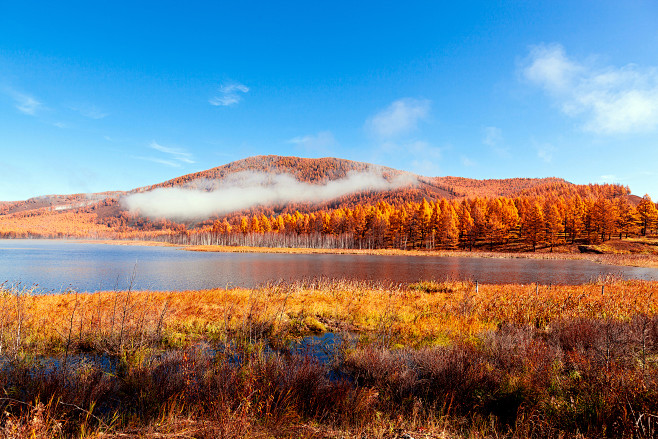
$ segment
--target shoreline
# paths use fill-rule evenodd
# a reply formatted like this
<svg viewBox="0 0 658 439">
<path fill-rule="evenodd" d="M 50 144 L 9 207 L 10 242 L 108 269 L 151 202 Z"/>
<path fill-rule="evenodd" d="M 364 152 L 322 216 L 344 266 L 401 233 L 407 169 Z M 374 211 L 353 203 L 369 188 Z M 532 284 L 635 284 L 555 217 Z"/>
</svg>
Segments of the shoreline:
<svg viewBox="0 0 658 439">
<path fill-rule="evenodd" d="M 302 248 L 261 247 L 214 245 L 203 245 L 175 244 L 159 241 L 137 240 L 81 239 L 67 241 L 86 244 L 98 244 L 128 246 L 150 246 L 173 247 L 186 251 L 205 252 L 232 253 L 294 254 L 336 254 L 390 256 L 437 257 L 459 257 L 505 259 L 567 260 L 586 260 L 604 265 L 658 268 L 658 255 L 642 253 L 605 253 L 601 254 L 591 253 L 579 253 L 559 251 L 551 252 L 542 251 L 536 252 L 506 252 L 450 250 L 411 250 L 389 249 L 324 249 Z"/>
<path fill-rule="evenodd" d="M 504 259 L 568 260 L 586 260 L 604 265 L 658 268 L 658 255 L 634 253 L 626 254 L 603 254 L 560 252 L 507 252 L 448 250 L 411 250 L 389 249 L 323 249 L 301 248 L 258 247 L 238 246 L 202 245 L 185 245 L 180 248 L 186 251 L 235 253 L 263 253 L 286 254 L 339 254 L 362 255 L 391 256 L 436 257 L 458 257 Z"/>
<path fill-rule="evenodd" d="M 52 437 L 50 425 L 65 425 L 74 437 L 150 437 L 159 431 L 176 436 L 225 437 L 225 430 L 200 431 L 202 426 L 218 426 L 218 418 L 228 426 L 242 425 L 247 433 L 238 437 L 300 437 L 300 427 L 313 425 L 313 437 L 364 437 L 363 431 L 408 431 L 410 437 L 474 438 L 475 434 L 445 435 L 446 429 L 478 431 L 478 417 L 499 422 L 497 407 L 507 407 L 512 393 L 518 406 L 510 413 L 515 426 L 541 415 L 547 430 L 562 432 L 564 419 L 573 414 L 573 401 L 603 401 L 609 417 L 593 437 L 598 437 L 631 409 L 643 413 L 658 413 L 655 397 L 658 311 L 654 294 L 658 281 L 610 281 L 603 284 L 560 286 L 474 284 L 460 281 L 426 282 L 384 288 L 359 282 L 329 281 L 275 285 L 253 289 L 215 289 L 196 291 L 110 291 L 84 295 L 29 296 L 7 291 L 0 303 L 0 317 L 6 349 L 0 366 L 0 392 L 10 395 L 2 406 L 6 418 L 32 432 L 35 425 L 43 427 L 35 437 Z M 510 433 L 505 424 L 491 424 L 497 438 Z M 455 402 L 450 417 L 436 401 Z M 332 431 L 337 428 L 353 433 L 316 435 L 320 429 Z M 344 417 L 327 419 L 325 413 L 349 410 Z M 587 417 L 576 427 L 593 431 Z M 268 435 L 248 433 L 264 427 Z M 485 412 L 475 411 L 485 397 Z M 355 427 L 353 413 L 356 406 L 359 424 Z M 414 401 L 414 406 L 401 405 L 400 400 Z M 388 435 L 365 434 L 369 437 L 393 437 Z M 135 402 L 145 409 L 134 412 Z"/>
</svg>

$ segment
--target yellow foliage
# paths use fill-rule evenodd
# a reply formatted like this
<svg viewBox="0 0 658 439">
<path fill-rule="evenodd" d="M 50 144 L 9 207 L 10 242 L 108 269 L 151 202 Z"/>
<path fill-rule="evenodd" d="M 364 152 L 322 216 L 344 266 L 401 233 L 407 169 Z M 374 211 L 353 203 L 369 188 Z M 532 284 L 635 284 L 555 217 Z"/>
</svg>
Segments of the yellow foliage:
<svg viewBox="0 0 658 439">
<path fill-rule="evenodd" d="M 173 292 L 105 292 L 90 294 L 31 295 L 4 289 L 0 295 L 0 344 L 14 338 L 20 321 L 22 342 L 45 350 L 62 349 L 73 341 L 80 344 L 85 340 L 107 343 L 120 337 L 144 338 L 158 332 L 175 345 L 202 339 L 214 340 L 223 339 L 225 333 L 241 333 L 249 336 L 349 331 L 387 339 L 408 346 L 443 344 L 454 338 L 469 338 L 504 324 L 529 325 L 539 328 L 549 327 L 554 320 L 569 318 L 610 318 L 626 320 L 637 314 L 654 315 L 658 312 L 658 296 L 654 295 L 658 282 L 605 280 L 601 282 L 574 286 L 508 285 L 480 285 L 476 293 L 474 285 L 466 282 L 448 282 L 433 284 L 415 284 L 407 287 L 387 286 L 341 281 L 321 281 L 316 283 L 269 286 L 257 289 L 220 289 Z"/>
</svg>

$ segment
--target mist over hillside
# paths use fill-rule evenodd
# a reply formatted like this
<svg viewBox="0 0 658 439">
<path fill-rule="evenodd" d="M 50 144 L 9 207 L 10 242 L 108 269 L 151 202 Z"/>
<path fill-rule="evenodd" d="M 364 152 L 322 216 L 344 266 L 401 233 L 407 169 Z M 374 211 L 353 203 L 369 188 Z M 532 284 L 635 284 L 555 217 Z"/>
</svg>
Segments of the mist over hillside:
<svg viewBox="0 0 658 439">
<path fill-rule="evenodd" d="M 423 176 L 387 167 L 336 158 L 321 158 L 315 159 L 269 155 L 250 157 L 200 172 L 185 175 L 163 182 L 123 192 L 117 191 L 90 194 L 50 195 L 32 198 L 24 201 L 0 203 L 1 232 L 9 236 L 75 236 L 80 229 L 92 234 L 168 229 L 173 230 L 207 225 L 222 217 L 234 220 L 242 215 L 272 215 L 319 212 L 385 203 L 394 206 L 430 201 L 506 197 L 557 197 L 579 194 L 583 196 L 628 197 L 634 205 L 640 199 L 629 196 L 629 189 L 616 185 L 575 185 L 559 178 L 521 178 L 490 180 L 477 180 L 459 177 Z"/>
</svg>

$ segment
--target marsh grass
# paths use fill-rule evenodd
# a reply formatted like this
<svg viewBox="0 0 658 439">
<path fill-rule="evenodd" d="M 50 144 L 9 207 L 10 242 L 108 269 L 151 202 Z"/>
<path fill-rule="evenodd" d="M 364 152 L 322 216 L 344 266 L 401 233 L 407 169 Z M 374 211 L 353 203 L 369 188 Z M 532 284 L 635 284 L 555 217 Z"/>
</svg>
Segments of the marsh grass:
<svg viewBox="0 0 658 439">
<path fill-rule="evenodd" d="M 468 282 L 423 282 L 407 285 L 316 279 L 291 284 L 273 283 L 260 288 L 171 292 L 116 291 L 87 294 L 34 295 L 30 289 L 1 288 L 0 297 L 0 437 L 377 437 L 381 438 L 412 437 L 655 437 L 658 433 L 658 283 L 602 278 L 590 284 L 573 286 L 515 285 L 478 285 Z M 337 346 L 327 361 L 294 348 L 296 339 L 326 331 L 342 334 L 339 339 L 354 341 Z"/>
<path fill-rule="evenodd" d="M 452 250 L 411 250 L 389 249 L 326 249 L 304 248 L 295 247 L 290 248 L 235 246 L 195 245 L 183 245 L 184 249 L 190 251 L 211 252 L 254 253 L 316 254 L 346 254 L 369 255 L 404 256 L 420 256 L 462 257 L 518 259 L 585 260 L 608 265 L 648 267 L 658 267 L 658 244 L 656 238 L 631 238 L 618 241 L 609 241 L 604 244 L 587 246 L 602 254 L 588 253 L 580 253 L 575 245 L 567 245 L 555 247 L 553 252 L 546 249 L 536 252 L 514 251 L 516 250 L 494 252 L 483 250 L 472 251 Z"/>
</svg>

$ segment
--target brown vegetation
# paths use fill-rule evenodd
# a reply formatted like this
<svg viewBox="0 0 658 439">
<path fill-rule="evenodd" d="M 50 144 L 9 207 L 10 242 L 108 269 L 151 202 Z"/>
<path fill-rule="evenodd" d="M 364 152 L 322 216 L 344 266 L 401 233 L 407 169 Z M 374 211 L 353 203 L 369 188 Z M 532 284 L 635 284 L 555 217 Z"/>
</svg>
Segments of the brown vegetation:
<svg viewBox="0 0 658 439">
<path fill-rule="evenodd" d="M 509 285 L 477 285 L 461 282 L 422 282 L 405 287 L 323 280 L 287 285 L 272 285 L 254 290 L 239 289 L 177 292 L 116 292 L 39 296 L 4 288 L 0 297 L 0 437 L 130 437 L 154 435 L 214 437 L 426 437 L 655 437 L 658 412 L 658 283 L 602 279 L 597 283 L 575 286 Z M 343 344 L 331 349 L 332 360 L 325 363 L 295 347 L 295 338 L 328 330 L 336 333 Z"/>
<path fill-rule="evenodd" d="M 575 185 L 556 178 L 536 179 L 476 180 L 453 177 L 418 177 L 417 184 L 389 191 L 362 191 L 321 203 L 292 203 L 260 206 L 222 217 L 179 223 L 165 219 L 150 219 L 122 210 L 119 192 L 87 195 L 49 196 L 0 205 L 0 237 L 58 237 L 159 240 L 180 244 L 357 249 L 473 249 L 510 252 L 560 248 L 568 244 L 597 245 L 613 238 L 646 237 L 658 233 L 658 211 L 654 202 L 647 196 L 641 199 L 631 196 L 629 188 L 618 185 Z M 339 159 L 304 159 L 295 157 L 261 156 L 246 159 L 135 191 L 174 186 L 195 187 L 196 180 L 221 179 L 241 171 L 287 173 L 302 181 L 318 184 L 347 176 L 349 172 L 375 170 L 390 180 L 402 171 Z"/>
</svg>

